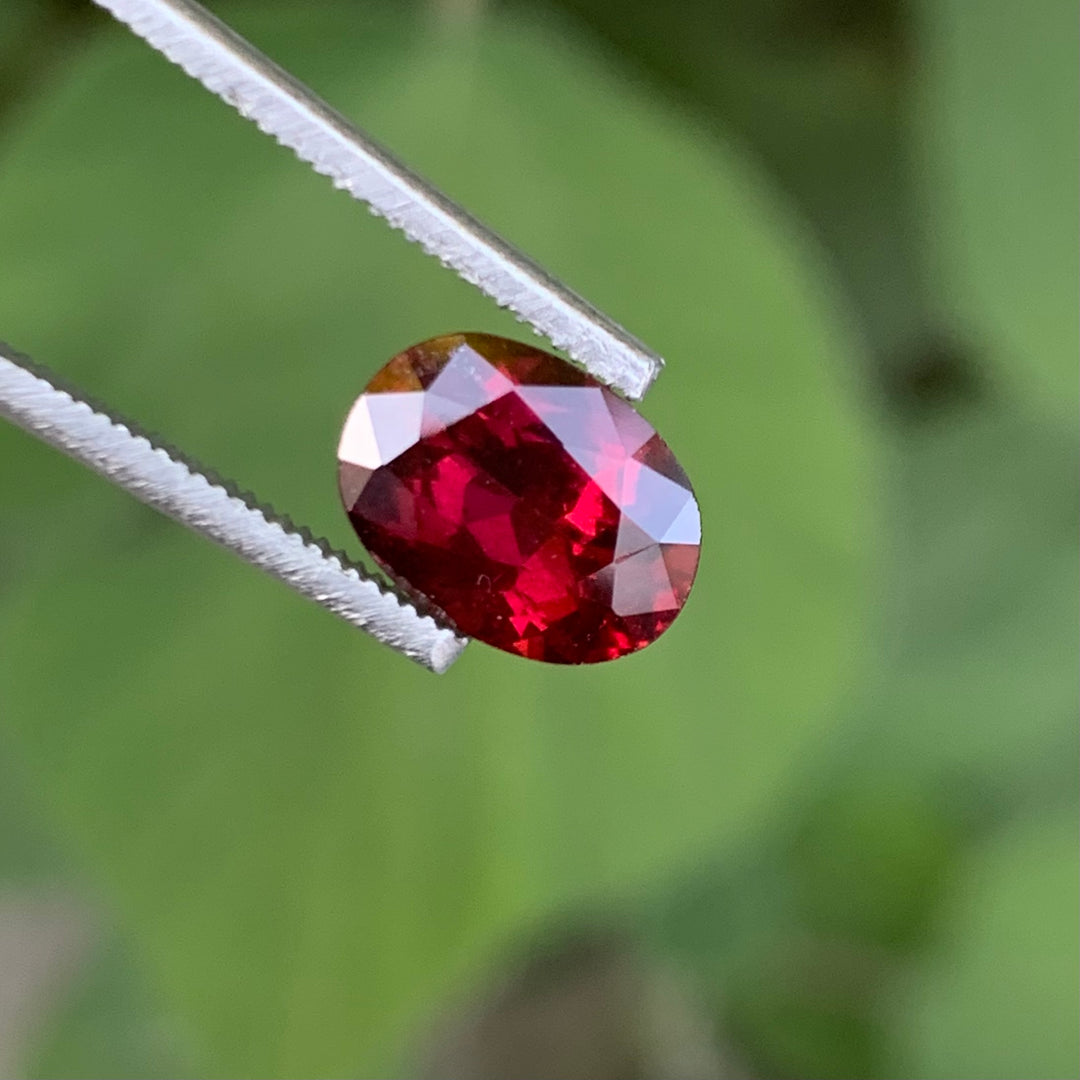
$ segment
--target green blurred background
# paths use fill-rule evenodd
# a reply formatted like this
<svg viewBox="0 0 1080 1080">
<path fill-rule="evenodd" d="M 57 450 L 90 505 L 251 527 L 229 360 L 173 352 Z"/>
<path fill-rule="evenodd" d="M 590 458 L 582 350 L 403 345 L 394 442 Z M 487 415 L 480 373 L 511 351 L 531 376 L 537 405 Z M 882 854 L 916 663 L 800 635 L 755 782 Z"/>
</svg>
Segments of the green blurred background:
<svg viewBox="0 0 1080 1080">
<path fill-rule="evenodd" d="M 1077 1077 L 1077 43 L 1074 6 L 1062 0 L 414 0 L 217 0 L 214 9 L 431 179 L 658 349 L 670 366 L 643 406 L 696 480 L 706 541 L 695 596 L 669 636 L 643 654 L 587 671 L 534 665 L 476 646 L 441 680 L 416 668 L 6 425 L 0 428 L 0 1075 L 652 1078 Z M 347 405 L 383 360 L 415 340 L 459 328 L 528 337 L 522 328 L 310 172 L 84 0 L 0 0 L 0 336 L 360 557 L 337 501 L 333 449 Z"/>
</svg>

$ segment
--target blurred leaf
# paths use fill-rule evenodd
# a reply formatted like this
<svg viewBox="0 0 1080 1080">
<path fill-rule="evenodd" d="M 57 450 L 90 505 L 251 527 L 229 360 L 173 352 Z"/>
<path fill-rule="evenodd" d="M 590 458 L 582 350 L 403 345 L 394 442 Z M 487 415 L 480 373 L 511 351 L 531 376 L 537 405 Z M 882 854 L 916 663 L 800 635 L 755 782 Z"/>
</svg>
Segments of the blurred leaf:
<svg viewBox="0 0 1080 1080">
<path fill-rule="evenodd" d="M 1067 428 L 1038 422 L 1011 407 L 987 407 L 944 418 L 895 444 L 890 471 L 896 480 L 896 552 L 888 608 L 888 655 L 893 671 L 872 697 L 882 750 L 931 773 L 974 776 L 1000 783 L 1039 775 L 1072 741 L 1079 684 L 1075 661 L 1080 642 L 1076 619 L 1077 439 Z"/>
<path fill-rule="evenodd" d="M 23 42 L 23 36 L 40 21 L 36 13 L 38 6 L 30 0 L 5 0 L 4 6 L 0 8 L 0 56 L 7 60 L 14 54 Z"/>
<path fill-rule="evenodd" d="M 0 760 L 0 890 L 28 882 L 35 882 L 53 875 L 60 861 L 38 811 L 36 804 L 8 760 L 9 755 L 1 755 Z M 5 749 L 6 745 L 0 741 L 0 749 Z"/>
<path fill-rule="evenodd" d="M 747 1050 L 755 1074 L 776 1077 L 816 1076 L 826 1079 L 882 1076 L 881 1025 L 868 1007 L 881 972 L 876 958 L 839 942 L 822 942 L 800 936 L 779 936 L 772 950 L 759 950 L 754 964 L 737 967 L 731 973 L 738 987 L 724 1014 L 726 1026 Z"/>
<path fill-rule="evenodd" d="M 46 79 L 51 68 L 71 46 L 89 22 L 95 19 L 103 20 L 108 17 L 96 7 L 63 0 L 4 0 L 0 7 L 0 146 L 8 132 L 15 129 L 22 117 L 21 106 L 32 98 L 38 86 Z"/>
<path fill-rule="evenodd" d="M 782 855 L 791 872 L 790 889 L 800 925 L 827 940 L 857 942 L 869 949 L 896 949 L 918 943 L 940 897 L 941 883 L 956 854 L 958 829 L 928 795 L 926 788 L 898 769 L 855 767 L 842 776 L 834 776 L 806 809 Z"/>
<path fill-rule="evenodd" d="M 18 33 L 29 24 L 32 18 L 33 6 L 28 0 L 10 0 L 0 11 L 0 46 L 5 52 L 13 47 L 17 39 Z"/>
<path fill-rule="evenodd" d="M 35 1077 L 100 1077 L 115 1080 L 165 1080 L 170 1077 L 206 1075 L 209 1071 L 192 1049 L 200 1044 L 198 1037 L 176 1015 L 161 1009 L 157 994 L 149 993 L 139 966 L 119 943 L 115 941 L 97 949 L 73 980 L 73 984 L 50 1027 L 50 1038 L 34 1062 Z"/>
<path fill-rule="evenodd" d="M 416 1075 L 433 1080 L 500 1080 L 504 1077 L 679 1077 L 688 1080 L 744 1080 L 745 1068 L 715 1043 L 711 1020 L 695 995 L 663 959 L 640 951 L 611 925 L 610 915 L 598 924 L 563 927 L 560 933 L 541 932 L 480 995 L 471 990 L 436 1024 L 420 1055 Z"/>
<path fill-rule="evenodd" d="M 22 88 L 26 72 L 25 58 L 28 54 L 33 55 L 42 36 L 46 23 L 39 6 L 29 0 L 6 0 L 0 7 L 0 133 L 6 127 L 12 103 L 17 99 Z"/>
<path fill-rule="evenodd" d="M 388 1073 L 417 1022 L 441 995 L 478 974 L 511 929 L 579 898 L 635 888 L 747 828 L 835 713 L 834 700 L 857 661 L 872 520 L 867 471 L 874 454 L 844 371 L 854 352 L 820 263 L 760 179 L 741 160 L 626 86 L 569 36 L 519 21 L 451 29 L 310 4 L 240 26 L 406 157 L 667 354 L 673 363 L 646 408 L 694 476 L 705 514 L 706 552 L 695 598 L 666 642 L 608 669 L 556 670 L 477 650 L 439 682 L 9 430 L 0 431 L 1 570 L 3 715 L 55 819 L 95 867 L 170 1010 L 195 1033 L 214 1074 Z M 294 162 L 138 43 L 111 36 L 54 86 L 22 140 L 8 147 L 0 188 L 0 324 L 13 341 L 342 544 L 347 536 L 334 491 L 333 450 L 340 418 L 373 369 L 409 342 L 462 326 L 520 335 L 513 322 Z"/>
<path fill-rule="evenodd" d="M 902 998 L 892 1003 L 892 1013 L 900 1015 L 899 1043 L 890 1075 L 960 1078 L 1072 1077 L 1080 1065 L 1080 1043 L 1076 1021 L 1080 1003 L 1077 969 L 1078 854 L 1075 804 L 1070 803 L 1051 815 L 1016 823 L 976 854 L 957 881 L 940 934 L 940 952 L 910 984 Z"/>
<path fill-rule="evenodd" d="M 915 127 L 927 216 L 924 234 L 937 256 L 943 307 L 952 311 L 976 338 L 989 338 L 1006 383 L 1074 423 L 1077 387 L 1076 360 L 1078 349 L 1076 301 L 1080 280 L 1076 242 L 1079 222 L 1076 195 L 1080 179 L 1075 143 L 1079 56 L 1074 9 L 1059 0 L 1036 0 L 1022 5 L 1005 0 L 925 0 L 919 5 L 922 64 L 916 83 L 921 100 Z"/>
<path fill-rule="evenodd" d="M 826 247 L 867 336 L 876 361 L 893 378 L 902 370 L 911 351 L 925 340 L 933 315 L 926 298 L 924 256 L 907 155 L 909 92 L 903 5 L 896 0 L 730 0 L 720 4 L 704 0 L 547 0 L 580 20 L 649 76 L 656 92 L 687 102 L 712 130 L 730 133 L 765 165 L 795 202 Z"/>
<path fill-rule="evenodd" d="M 921 961 L 936 965 L 926 940 L 952 884 L 959 854 L 1018 815 L 1075 795 L 1075 730 L 1078 683 L 1075 439 L 1062 429 L 987 403 L 916 426 L 898 426 L 888 469 L 893 505 L 893 544 L 882 590 L 883 662 L 771 819 L 734 854 L 726 850 L 641 915 L 648 940 L 675 953 L 708 991 L 718 1017 L 758 1076 L 952 1076 L 962 1059 L 946 1040 L 924 1044 L 917 1068 L 899 1068 L 887 1055 L 895 1017 L 887 1006 L 898 983 Z M 1016 908 L 1014 924 L 997 928 L 1004 937 L 1023 938 L 1028 916 Z M 1047 1015 L 1051 1043 L 1062 1040 L 1062 1011 Z M 1071 984 L 1059 980 L 1046 993 L 1068 998 Z M 988 979 L 985 992 L 993 999 L 1000 987 Z"/>
</svg>

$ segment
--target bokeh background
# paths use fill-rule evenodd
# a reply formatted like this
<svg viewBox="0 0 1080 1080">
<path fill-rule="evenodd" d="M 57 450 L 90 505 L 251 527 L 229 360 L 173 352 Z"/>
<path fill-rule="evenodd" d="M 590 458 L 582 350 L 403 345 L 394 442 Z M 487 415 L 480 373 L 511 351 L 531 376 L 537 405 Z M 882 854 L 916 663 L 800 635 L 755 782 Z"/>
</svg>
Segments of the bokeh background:
<svg viewBox="0 0 1080 1080">
<path fill-rule="evenodd" d="M 212 7 L 422 172 L 666 355 L 670 366 L 643 406 L 696 480 L 706 540 L 696 593 L 671 633 L 644 653 L 602 668 L 565 671 L 475 647 L 441 680 L 411 665 L 8 426 L 0 426 L 0 1076 L 654 1077 L 1077 1077 L 1077 41 L 1074 6 L 1061 0 L 414 0 L 217 0 Z M 0 336 L 361 558 L 336 499 L 334 451 L 342 415 L 372 371 L 407 344 L 451 329 L 527 333 L 82 0 L 0 0 Z"/>
</svg>

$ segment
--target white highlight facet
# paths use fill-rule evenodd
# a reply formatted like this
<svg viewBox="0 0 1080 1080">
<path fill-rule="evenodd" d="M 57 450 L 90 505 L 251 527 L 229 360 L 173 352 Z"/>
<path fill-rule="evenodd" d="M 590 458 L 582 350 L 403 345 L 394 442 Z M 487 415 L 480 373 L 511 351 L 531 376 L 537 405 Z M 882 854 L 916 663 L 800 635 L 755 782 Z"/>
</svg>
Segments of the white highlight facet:
<svg viewBox="0 0 1080 1080">
<path fill-rule="evenodd" d="M 700 509 L 695 499 L 691 495 L 677 516 L 659 537 L 659 541 L 664 544 L 675 545 L 701 545 L 701 532 Z"/>
</svg>

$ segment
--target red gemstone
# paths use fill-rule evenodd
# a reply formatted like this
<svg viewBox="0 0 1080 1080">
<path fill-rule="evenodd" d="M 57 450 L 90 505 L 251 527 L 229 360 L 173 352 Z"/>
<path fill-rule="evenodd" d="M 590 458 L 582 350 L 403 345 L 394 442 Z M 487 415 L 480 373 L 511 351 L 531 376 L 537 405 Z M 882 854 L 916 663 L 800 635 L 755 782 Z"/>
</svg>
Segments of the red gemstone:
<svg viewBox="0 0 1080 1080">
<path fill-rule="evenodd" d="M 685 602 L 698 566 L 700 515 L 689 481 L 662 438 L 625 401 L 568 363 L 539 349 L 486 334 L 456 334 L 431 339 L 398 355 L 375 375 L 348 415 L 339 446 L 339 485 L 346 511 L 362 543 L 391 576 L 436 604 L 463 634 L 529 658 L 571 664 L 610 660 L 648 645 L 669 626 Z"/>
</svg>

